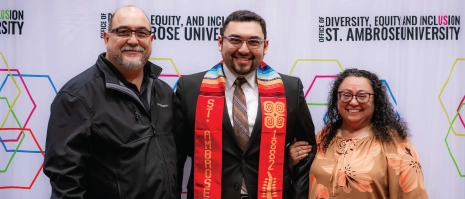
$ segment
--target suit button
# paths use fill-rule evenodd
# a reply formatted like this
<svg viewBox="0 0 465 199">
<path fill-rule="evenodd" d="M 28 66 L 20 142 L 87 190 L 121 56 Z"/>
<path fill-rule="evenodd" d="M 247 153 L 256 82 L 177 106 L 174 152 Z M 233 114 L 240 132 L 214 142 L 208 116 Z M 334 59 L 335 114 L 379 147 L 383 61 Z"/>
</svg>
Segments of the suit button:
<svg viewBox="0 0 465 199">
<path fill-rule="evenodd" d="M 246 164 L 244 159 L 242 159 L 242 164 L 245 165 Z"/>
<path fill-rule="evenodd" d="M 234 184 L 234 189 L 237 190 L 239 189 L 239 184 L 235 183 L 237 184 Z"/>
</svg>

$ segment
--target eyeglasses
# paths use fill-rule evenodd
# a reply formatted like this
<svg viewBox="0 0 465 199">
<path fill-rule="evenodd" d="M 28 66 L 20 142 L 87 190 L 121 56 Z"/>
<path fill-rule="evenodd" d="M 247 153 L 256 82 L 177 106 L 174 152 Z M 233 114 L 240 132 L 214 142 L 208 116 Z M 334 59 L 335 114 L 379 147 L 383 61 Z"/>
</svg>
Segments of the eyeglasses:
<svg viewBox="0 0 465 199">
<path fill-rule="evenodd" d="M 246 42 L 248 48 L 251 49 L 257 49 L 262 43 L 266 41 L 265 39 L 261 39 L 253 38 L 245 40 L 239 37 L 233 36 L 224 36 L 222 35 L 221 37 L 229 41 L 234 47 L 239 48 L 241 47 L 244 42 Z"/>
<path fill-rule="evenodd" d="M 111 30 L 110 29 L 109 33 L 114 33 L 118 36 L 122 38 L 128 38 L 132 36 L 132 33 L 135 33 L 136 37 L 140 39 L 143 39 L 148 37 L 151 35 L 151 31 L 150 31 L 146 29 L 141 29 L 133 30 L 126 28 L 116 28 Z"/>
<path fill-rule="evenodd" d="M 338 92 L 339 96 L 341 102 L 345 102 L 346 103 L 352 101 L 352 100 L 354 96 L 358 103 L 362 104 L 366 103 L 370 100 L 370 96 L 375 94 L 367 93 L 360 93 L 356 95 L 353 94 L 349 92 L 340 91 L 342 92 Z"/>
</svg>

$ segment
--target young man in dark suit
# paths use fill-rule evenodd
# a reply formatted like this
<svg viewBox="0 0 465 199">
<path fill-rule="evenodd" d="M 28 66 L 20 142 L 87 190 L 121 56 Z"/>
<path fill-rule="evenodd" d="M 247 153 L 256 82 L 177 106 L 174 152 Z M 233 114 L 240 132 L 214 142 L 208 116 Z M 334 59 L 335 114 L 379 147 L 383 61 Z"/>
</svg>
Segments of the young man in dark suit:
<svg viewBox="0 0 465 199">
<path fill-rule="evenodd" d="M 286 147 L 295 140 L 315 145 L 314 127 L 308 107 L 305 100 L 300 79 L 277 73 L 262 60 L 267 51 L 269 42 L 266 38 L 266 25 L 264 19 L 250 11 L 242 10 L 234 12 L 227 17 L 218 40 L 218 50 L 222 53 L 223 61 L 217 64 L 211 70 L 191 75 L 183 76 L 179 80 L 175 96 L 176 140 L 178 156 L 178 192 L 180 196 L 184 162 L 187 155 L 192 157 L 192 166 L 188 186 L 187 198 L 255 199 L 260 198 L 307 198 L 309 186 L 308 172 L 314 157 L 311 147 L 302 146 L 297 153 L 304 157 L 296 166 L 288 162 L 289 155 Z"/>
</svg>

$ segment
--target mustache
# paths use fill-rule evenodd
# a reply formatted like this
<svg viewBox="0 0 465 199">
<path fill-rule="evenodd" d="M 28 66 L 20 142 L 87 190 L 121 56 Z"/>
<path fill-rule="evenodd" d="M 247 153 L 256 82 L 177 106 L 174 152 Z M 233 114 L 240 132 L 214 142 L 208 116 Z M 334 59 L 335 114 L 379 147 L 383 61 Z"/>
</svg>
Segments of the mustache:
<svg viewBox="0 0 465 199">
<path fill-rule="evenodd" d="M 126 45 L 124 46 L 120 49 L 122 53 L 122 51 L 136 51 L 143 52 L 145 51 L 145 47 L 144 49 L 143 47 L 138 45 L 139 46 L 130 47 L 132 46 Z"/>
<path fill-rule="evenodd" d="M 233 58 L 241 57 L 245 57 L 248 55 L 246 54 L 235 53 L 233 54 L 232 55 Z M 253 56 L 248 57 L 249 60 L 254 60 L 255 58 L 255 56 L 251 55 Z"/>
</svg>

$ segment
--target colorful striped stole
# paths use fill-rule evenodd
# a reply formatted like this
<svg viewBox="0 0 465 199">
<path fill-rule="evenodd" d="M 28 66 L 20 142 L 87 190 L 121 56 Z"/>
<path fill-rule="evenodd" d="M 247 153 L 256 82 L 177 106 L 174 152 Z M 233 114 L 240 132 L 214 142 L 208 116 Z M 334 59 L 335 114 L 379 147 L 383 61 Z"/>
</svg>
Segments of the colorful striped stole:
<svg viewBox="0 0 465 199">
<path fill-rule="evenodd" d="M 201 85 L 196 108 L 195 130 L 194 141 L 195 139 L 194 164 L 194 198 L 221 198 L 222 168 L 222 131 L 223 114 L 225 98 L 225 84 L 226 80 L 222 70 L 223 64 L 221 61 L 206 73 Z M 282 198 L 285 143 L 287 113 L 284 86 L 280 75 L 264 62 L 257 68 L 257 80 L 262 111 L 261 134 L 258 175 L 258 198 Z"/>
</svg>

